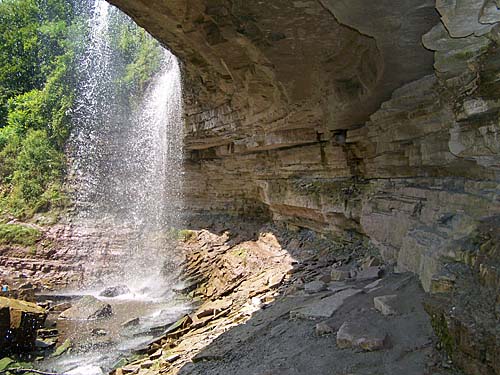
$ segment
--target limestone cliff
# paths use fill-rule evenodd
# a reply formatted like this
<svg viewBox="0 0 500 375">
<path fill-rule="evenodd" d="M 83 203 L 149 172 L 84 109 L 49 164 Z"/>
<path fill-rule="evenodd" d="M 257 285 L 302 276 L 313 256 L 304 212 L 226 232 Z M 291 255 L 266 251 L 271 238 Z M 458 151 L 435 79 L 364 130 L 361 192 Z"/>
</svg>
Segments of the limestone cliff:
<svg viewBox="0 0 500 375">
<path fill-rule="evenodd" d="M 420 273 L 427 289 L 436 267 L 436 255 L 449 239 L 470 232 L 478 219 L 499 213 L 498 192 L 499 143 L 498 138 L 498 65 L 497 38 L 500 13 L 495 2 L 466 0 L 455 2 L 378 1 L 368 5 L 360 0 L 345 3 L 333 1 L 285 1 L 251 2 L 220 0 L 137 1 L 111 0 L 181 57 L 185 70 L 188 170 L 186 204 L 194 210 L 263 215 L 323 232 L 343 233 L 347 230 L 366 234 L 381 247 L 387 259 L 397 261 L 400 267 Z"/>
<path fill-rule="evenodd" d="M 381 250 L 386 260 L 394 262 L 398 269 L 417 272 L 427 292 L 442 281 L 442 269 L 458 240 L 466 241 L 478 227 L 480 221 L 499 214 L 500 114 L 500 3 L 494 0 L 420 1 L 301 1 L 177 0 L 173 1 L 129 0 L 109 0 L 126 12 L 173 51 L 183 61 L 185 74 L 187 178 L 186 204 L 192 211 L 263 216 L 320 232 L 342 235 L 359 234 L 368 236 Z"/>
</svg>

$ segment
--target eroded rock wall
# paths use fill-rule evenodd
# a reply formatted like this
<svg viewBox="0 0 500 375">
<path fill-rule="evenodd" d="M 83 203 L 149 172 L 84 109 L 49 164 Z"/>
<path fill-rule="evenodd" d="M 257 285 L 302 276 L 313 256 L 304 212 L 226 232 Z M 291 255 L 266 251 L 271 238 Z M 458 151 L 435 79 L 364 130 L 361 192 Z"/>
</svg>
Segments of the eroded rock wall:
<svg viewBox="0 0 500 375">
<path fill-rule="evenodd" d="M 136 1 L 111 0 L 171 49 L 183 61 L 185 75 L 186 143 L 187 161 L 186 206 L 192 212 L 228 213 L 264 217 L 325 233 L 346 236 L 361 234 L 370 237 L 381 249 L 386 260 L 396 263 L 398 268 L 418 273 L 428 291 L 434 278 L 439 277 L 443 256 L 452 242 L 471 233 L 479 220 L 499 213 L 499 127 L 500 91 L 498 85 L 500 70 L 498 43 L 500 12 L 497 3 L 488 0 L 434 1 L 307 1 L 275 1 L 260 2 L 217 0 Z"/>
</svg>

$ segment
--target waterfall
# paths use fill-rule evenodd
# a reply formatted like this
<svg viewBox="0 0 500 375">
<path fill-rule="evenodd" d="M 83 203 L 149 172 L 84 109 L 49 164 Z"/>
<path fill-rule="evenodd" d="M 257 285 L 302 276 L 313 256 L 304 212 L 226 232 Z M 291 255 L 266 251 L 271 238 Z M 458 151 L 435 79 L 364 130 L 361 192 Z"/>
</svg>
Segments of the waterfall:
<svg viewBox="0 0 500 375">
<path fill-rule="evenodd" d="M 78 58 L 78 69 L 79 75 L 76 100 L 72 111 L 73 129 L 70 139 L 68 153 L 71 163 L 71 170 L 75 184 L 74 200 L 77 206 L 79 213 L 83 212 L 83 207 L 95 200 L 98 189 L 99 175 L 100 169 L 94 168 L 99 162 L 99 157 L 102 153 L 101 148 L 104 138 L 99 136 L 99 132 L 106 128 L 111 116 L 112 109 L 110 97 L 112 97 L 112 82 L 113 78 L 110 69 L 112 58 L 111 50 L 107 36 L 109 29 L 109 17 L 110 5 L 104 0 L 94 1 L 90 10 L 89 27 L 90 33 L 84 53 Z M 79 11 L 84 11 L 83 3 Z"/>
<path fill-rule="evenodd" d="M 78 61 L 80 76 L 76 102 L 73 112 L 73 128 L 68 147 L 70 163 L 70 178 L 75 206 L 72 225 L 76 237 L 81 239 L 80 250 L 91 255 L 92 261 L 88 268 L 96 275 L 95 280 L 106 286 L 116 283 L 125 284 L 136 293 L 146 293 L 152 296 L 162 295 L 169 289 L 165 270 L 174 259 L 173 249 L 169 237 L 169 228 L 181 227 L 183 173 L 182 168 L 182 140 L 183 136 L 181 72 L 177 59 L 168 50 L 163 50 L 161 67 L 139 98 L 134 98 L 135 106 L 131 106 L 128 98 L 123 98 L 118 91 L 116 83 L 121 66 L 111 44 L 110 18 L 117 10 L 103 0 L 95 0 L 90 8 L 89 34 L 86 47 Z M 120 15 L 119 22 L 131 22 L 124 15 Z"/>
</svg>

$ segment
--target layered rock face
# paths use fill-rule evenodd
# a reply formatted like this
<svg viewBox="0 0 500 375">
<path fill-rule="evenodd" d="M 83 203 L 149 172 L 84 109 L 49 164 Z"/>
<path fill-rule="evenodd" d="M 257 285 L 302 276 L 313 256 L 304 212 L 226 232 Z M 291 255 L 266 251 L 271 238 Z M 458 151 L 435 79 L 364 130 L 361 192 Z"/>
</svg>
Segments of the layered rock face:
<svg viewBox="0 0 500 375">
<path fill-rule="evenodd" d="M 472 236 L 482 220 L 499 215 L 500 115 L 500 4 L 494 0 L 420 1 L 280 1 L 179 0 L 173 1 L 111 0 L 167 46 L 183 61 L 185 74 L 186 145 L 187 159 L 186 206 L 193 212 L 218 212 L 265 217 L 324 233 L 346 236 L 359 234 L 369 237 L 381 250 L 386 260 L 395 264 L 399 270 L 417 272 L 427 292 L 443 281 L 442 271 L 457 243 Z"/>
<path fill-rule="evenodd" d="M 440 267 L 440 258 L 450 241 L 471 232 L 479 219 L 500 213 L 498 199 L 500 152 L 498 112 L 500 95 L 497 87 L 500 68 L 497 48 L 500 14 L 497 4 L 491 1 L 380 1 L 371 4 L 358 0 L 347 3 L 326 0 L 251 2 L 219 0 L 206 0 L 162 2 L 112 0 L 180 57 L 184 64 L 185 77 L 187 174 L 186 206 L 193 211 L 225 212 L 248 215 L 270 216 L 275 220 L 334 234 L 358 233 L 369 236 L 380 247 L 386 259 L 395 262 L 400 269 L 418 272 L 427 291 Z"/>
</svg>

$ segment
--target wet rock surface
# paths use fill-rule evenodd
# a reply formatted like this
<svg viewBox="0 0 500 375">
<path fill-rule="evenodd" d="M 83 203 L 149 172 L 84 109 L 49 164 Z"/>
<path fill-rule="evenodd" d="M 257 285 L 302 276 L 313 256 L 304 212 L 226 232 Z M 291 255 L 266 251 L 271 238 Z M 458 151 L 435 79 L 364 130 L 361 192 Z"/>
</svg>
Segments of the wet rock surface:
<svg viewBox="0 0 500 375">
<path fill-rule="evenodd" d="M 99 295 L 103 297 L 107 297 L 111 298 L 120 296 L 125 294 L 130 293 L 130 289 L 125 285 L 119 285 L 115 286 L 109 287 L 103 290 Z"/>
<path fill-rule="evenodd" d="M 0 353 L 29 351 L 35 349 L 36 338 L 38 329 L 43 327 L 47 315 L 46 311 L 35 304 L 19 300 L 0 297 Z"/>
<path fill-rule="evenodd" d="M 102 301 L 101 301 L 94 297 L 89 295 L 90 296 L 85 296 L 80 299 L 72 304 L 72 307 L 64 311 L 60 314 L 60 318 L 70 320 L 93 320 L 108 317 L 112 315 L 113 313 L 111 305 Z"/>
</svg>

